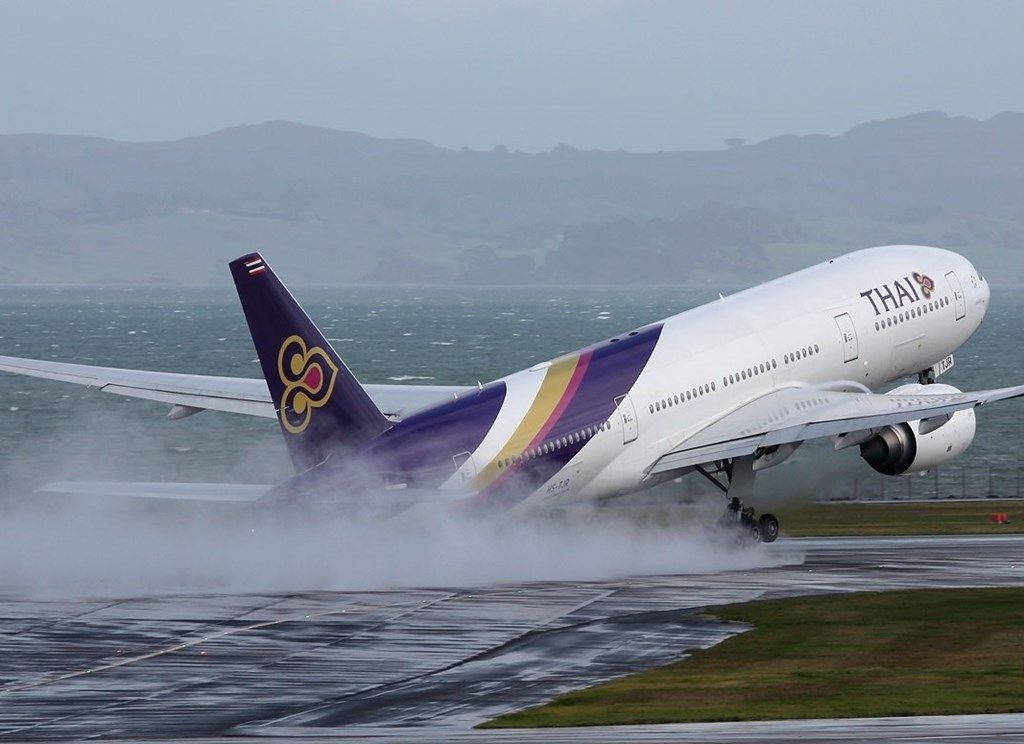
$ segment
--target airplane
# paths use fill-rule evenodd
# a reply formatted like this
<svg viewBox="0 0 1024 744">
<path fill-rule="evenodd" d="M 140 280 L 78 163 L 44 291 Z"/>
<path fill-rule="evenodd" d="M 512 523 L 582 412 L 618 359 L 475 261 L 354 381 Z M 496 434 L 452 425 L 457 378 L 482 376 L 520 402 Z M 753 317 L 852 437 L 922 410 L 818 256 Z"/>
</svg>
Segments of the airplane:
<svg viewBox="0 0 1024 744">
<path fill-rule="evenodd" d="M 214 409 L 277 419 L 297 472 L 278 486 L 237 486 L 234 491 L 207 484 L 55 484 L 57 492 L 109 492 L 203 499 L 343 501 L 375 484 L 376 492 L 436 493 L 471 507 L 508 513 L 634 493 L 692 472 L 707 478 L 728 497 L 726 514 L 751 538 L 770 543 L 779 535 L 778 518 L 748 508 L 757 472 L 784 462 L 805 440 L 830 439 L 837 450 L 856 446 L 869 467 L 894 477 L 932 469 L 961 455 L 974 439 L 976 406 L 1024 395 L 1024 386 L 967 392 L 936 381 L 984 319 L 990 299 L 989 285 L 968 259 L 946 249 L 896 244 L 854 251 L 476 386 L 362 385 L 258 252 L 242 256 L 228 264 L 263 372 L 263 380 L 107 368 L 0 356 L 1 371 L 99 387 L 102 391 L 167 403 L 172 420 Z M 878 392 L 903 377 L 918 379 Z"/>
</svg>

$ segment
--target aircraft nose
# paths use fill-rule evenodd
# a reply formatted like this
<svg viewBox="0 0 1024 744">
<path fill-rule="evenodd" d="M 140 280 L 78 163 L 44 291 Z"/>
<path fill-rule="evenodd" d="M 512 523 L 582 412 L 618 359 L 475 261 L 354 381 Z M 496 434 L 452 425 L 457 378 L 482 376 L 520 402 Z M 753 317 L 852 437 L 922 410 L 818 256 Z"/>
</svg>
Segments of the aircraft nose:
<svg viewBox="0 0 1024 744">
<path fill-rule="evenodd" d="M 976 295 L 975 303 L 980 309 L 982 318 L 987 313 L 990 297 L 990 288 L 988 283 L 981 273 L 977 271 L 977 285 L 975 289 Z"/>
</svg>

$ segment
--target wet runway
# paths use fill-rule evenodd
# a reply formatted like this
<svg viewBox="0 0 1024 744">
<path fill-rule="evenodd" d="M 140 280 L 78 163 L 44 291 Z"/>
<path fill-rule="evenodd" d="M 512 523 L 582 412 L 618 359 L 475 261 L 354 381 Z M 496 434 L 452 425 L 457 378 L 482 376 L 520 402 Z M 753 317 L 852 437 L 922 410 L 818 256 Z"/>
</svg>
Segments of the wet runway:
<svg viewBox="0 0 1024 744">
<path fill-rule="evenodd" d="M 469 589 L 433 588 L 278 595 L 167 596 L 104 601 L 46 602 L 0 598 L 0 740 L 197 738 L 202 740 L 328 737 L 348 740 L 599 741 L 677 741 L 767 740 L 774 741 L 922 740 L 951 736 L 970 741 L 1024 741 L 1024 716 L 1001 716 L 727 724 L 530 731 L 472 731 L 473 725 L 502 713 L 543 702 L 558 693 L 680 658 L 686 651 L 712 645 L 744 628 L 701 617 L 699 608 L 763 597 L 908 587 L 1024 585 L 1024 536 L 996 537 L 787 539 L 767 548 L 770 567 L 713 574 L 641 577 L 605 581 L 532 583 Z"/>
</svg>

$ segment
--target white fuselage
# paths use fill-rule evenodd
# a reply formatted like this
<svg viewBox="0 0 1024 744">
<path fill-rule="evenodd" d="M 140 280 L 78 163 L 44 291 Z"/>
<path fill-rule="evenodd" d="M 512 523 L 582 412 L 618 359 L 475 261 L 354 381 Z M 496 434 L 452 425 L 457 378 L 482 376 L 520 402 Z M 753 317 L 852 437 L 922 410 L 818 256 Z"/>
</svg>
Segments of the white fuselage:
<svg viewBox="0 0 1024 744">
<path fill-rule="evenodd" d="M 836 389 L 878 389 L 898 379 L 926 369 L 953 353 L 972 335 L 987 312 L 989 287 L 968 259 L 947 250 L 918 246 L 888 246 L 857 251 L 667 318 L 650 358 L 602 431 L 524 502 L 576 500 L 632 492 L 656 483 L 644 475 L 654 461 L 724 415 L 772 390 L 797 384 L 827 385 Z M 494 461 L 502 447 L 534 409 L 547 365 L 539 365 L 503 378 L 509 393 L 491 430 L 447 487 L 470 483 Z"/>
</svg>

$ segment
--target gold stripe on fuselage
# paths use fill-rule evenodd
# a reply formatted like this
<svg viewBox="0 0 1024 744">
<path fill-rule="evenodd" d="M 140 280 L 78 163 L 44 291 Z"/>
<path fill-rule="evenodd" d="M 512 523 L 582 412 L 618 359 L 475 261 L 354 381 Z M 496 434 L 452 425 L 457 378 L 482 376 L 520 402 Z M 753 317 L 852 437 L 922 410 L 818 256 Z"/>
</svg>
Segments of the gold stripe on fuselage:
<svg viewBox="0 0 1024 744">
<path fill-rule="evenodd" d="M 580 357 L 577 353 L 555 361 L 548 367 L 545 377 L 531 405 L 518 426 L 507 442 L 493 459 L 478 473 L 475 484 L 479 490 L 493 483 L 502 471 L 498 466 L 499 461 L 519 456 L 527 449 L 547 422 L 556 407 L 561 400 L 574 374 Z"/>
</svg>

